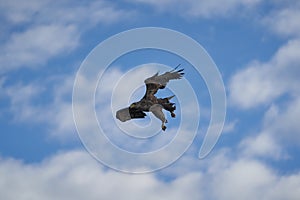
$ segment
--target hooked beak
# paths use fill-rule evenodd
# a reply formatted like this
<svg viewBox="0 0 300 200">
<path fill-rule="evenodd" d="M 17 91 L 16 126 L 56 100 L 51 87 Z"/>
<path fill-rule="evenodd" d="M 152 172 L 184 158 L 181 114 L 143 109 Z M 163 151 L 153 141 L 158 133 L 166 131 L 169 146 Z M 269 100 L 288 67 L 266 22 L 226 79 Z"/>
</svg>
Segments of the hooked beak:
<svg viewBox="0 0 300 200">
<path fill-rule="evenodd" d="M 131 104 L 129 108 L 131 108 L 131 109 L 135 107 L 135 104 Z"/>
</svg>

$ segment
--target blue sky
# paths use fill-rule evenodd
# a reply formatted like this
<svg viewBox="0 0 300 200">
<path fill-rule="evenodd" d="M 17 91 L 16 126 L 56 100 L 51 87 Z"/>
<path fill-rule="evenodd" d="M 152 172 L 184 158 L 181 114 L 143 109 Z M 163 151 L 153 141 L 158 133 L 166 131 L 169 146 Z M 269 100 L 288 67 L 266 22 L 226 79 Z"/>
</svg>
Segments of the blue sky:
<svg viewBox="0 0 300 200">
<path fill-rule="evenodd" d="M 175 0 L 152 0 L 82 1 L 74 3 L 70 0 L 57 1 L 41 0 L 33 0 L 25 1 L 0 1 L 0 127 L 0 199 L 175 199 L 298 199 L 300 184 L 300 127 L 298 121 L 300 114 L 299 78 L 300 72 L 300 4 L 298 0 L 252 0 L 228 0 L 224 1 L 194 0 L 183 1 Z M 117 82 L 124 74 L 145 64 L 139 73 L 133 73 L 127 83 L 118 89 L 126 94 L 126 88 L 139 88 L 130 100 L 138 99 L 145 90 L 133 80 L 142 80 L 157 70 L 152 63 L 159 63 L 165 66 L 174 67 L 180 62 L 186 71 L 186 79 L 195 91 L 199 102 L 201 114 L 198 133 L 193 143 L 180 159 L 168 167 L 153 173 L 135 175 L 118 172 L 103 165 L 94 159 L 86 150 L 77 133 L 73 119 L 72 108 L 72 92 L 76 74 L 84 60 L 99 43 L 116 34 L 130 29 L 150 26 L 168 28 L 182 33 L 192 38 L 203 46 L 218 67 L 223 79 L 227 96 L 227 114 L 224 128 L 217 144 L 211 153 L 203 161 L 197 158 L 210 117 L 210 99 L 205 83 L 189 63 L 175 55 L 157 50 L 146 50 L 129 53 L 119 58 L 109 67 L 96 92 L 96 111 L 99 121 L 103 123 L 110 139 L 122 147 L 139 152 L 156 149 L 168 143 L 173 137 L 180 122 L 180 108 L 177 112 L 179 119 L 169 119 L 168 131 L 159 134 L 154 138 L 135 143 L 129 136 L 121 135 L 111 112 L 111 96 Z M 127 99 L 117 98 L 116 102 L 121 107 L 126 104 Z M 173 92 L 168 90 L 158 95 L 168 95 Z M 154 119 L 153 131 L 159 124 Z M 146 125 L 150 121 L 148 117 L 145 124 L 139 121 L 140 125 Z M 176 88 L 176 83 L 170 83 L 170 87 Z M 88 126 L 89 120 L 82 119 Z"/>
</svg>

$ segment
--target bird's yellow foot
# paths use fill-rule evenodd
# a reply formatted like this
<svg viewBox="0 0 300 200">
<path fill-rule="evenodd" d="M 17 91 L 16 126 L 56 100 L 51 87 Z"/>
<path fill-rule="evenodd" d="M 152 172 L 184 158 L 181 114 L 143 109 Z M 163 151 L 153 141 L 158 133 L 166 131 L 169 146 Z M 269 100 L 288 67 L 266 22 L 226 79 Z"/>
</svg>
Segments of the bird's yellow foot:
<svg viewBox="0 0 300 200">
<path fill-rule="evenodd" d="M 171 115 L 172 118 L 175 118 L 176 117 L 175 113 L 172 112 Z"/>
<path fill-rule="evenodd" d="M 167 127 L 164 125 L 162 125 L 162 130 L 165 131 Z"/>
</svg>

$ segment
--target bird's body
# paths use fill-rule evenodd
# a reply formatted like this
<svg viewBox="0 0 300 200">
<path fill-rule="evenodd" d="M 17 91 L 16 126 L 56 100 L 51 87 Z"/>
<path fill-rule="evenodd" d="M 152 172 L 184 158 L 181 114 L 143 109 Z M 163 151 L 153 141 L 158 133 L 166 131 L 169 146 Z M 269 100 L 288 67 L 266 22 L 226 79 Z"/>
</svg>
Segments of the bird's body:
<svg viewBox="0 0 300 200">
<path fill-rule="evenodd" d="M 175 104 L 168 101 L 175 96 L 171 96 L 166 98 L 157 98 L 155 95 L 159 89 L 164 89 L 169 80 L 176 79 L 180 79 L 184 74 L 182 69 L 176 71 L 176 68 L 173 70 L 165 73 L 161 75 L 156 74 L 149 78 L 144 81 L 146 85 L 146 92 L 143 98 L 139 101 L 131 104 L 129 108 L 125 108 L 117 111 L 116 116 L 119 120 L 123 122 L 131 119 L 138 118 L 143 118 L 147 115 L 143 112 L 152 112 L 156 117 L 162 121 L 162 130 L 165 130 L 166 128 L 165 124 L 167 121 L 163 112 L 162 113 L 162 108 L 170 112 L 172 117 L 176 116 L 174 112 L 176 108 Z"/>
</svg>

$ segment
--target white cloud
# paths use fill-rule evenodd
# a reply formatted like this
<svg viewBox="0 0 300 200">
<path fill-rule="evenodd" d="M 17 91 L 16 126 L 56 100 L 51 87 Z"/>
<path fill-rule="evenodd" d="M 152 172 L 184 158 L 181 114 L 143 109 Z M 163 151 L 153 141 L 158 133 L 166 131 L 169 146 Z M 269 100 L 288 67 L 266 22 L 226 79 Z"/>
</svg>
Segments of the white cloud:
<svg viewBox="0 0 300 200">
<path fill-rule="evenodd" d="M 1 89 L 1 93 L 3 97 L 8 97 L 10 101 L 10 109 L 11 111 L 14 115 L 14 119 L 18 121 L 21 120 L 21 121 L 30 118 L 35 122 L 40 122 L 40 120 L 46 115 L 41 115 L 36 108 L 39 107 L 34 105 L 34 99 L 38 97 L 45 89 L 44 87 L 35 83 L 24 85 L 20 83 L 11 86 L 7 86 L 4 84 L 2 84 Z"/>
<path fill-rule="evenodd" d="M 153 174 L 137 175 L 132 175 L 124 174 L 108 170 L 104 170 L 101 165 L 91 158 L 88 154 L 83 152 L 74 151 L 57 155 L 40 163 L 32 165 L 24 164 L 15 160 L 9 159 L 0 160 L 0 170 L 1 180 L 0 179 L 1 190 L 0 195 L 1 199 L 37 199 L 41 200 L 54 199 L 119 199 L 165 199 L 169 198 L 176 199 L 183 199 L 188 192 L 191 199 L 195 199 L 201 193 L 196 190 L 195 186 L 200 177 L 196 175 L 189 175 L 182 177 L 175 181 L 170 185 L 156 179 Z"/>
<path fill-rule="evenodd" d="M 245 158 L 243 154 L 237 153 L 237 157 L 233 158 L 232 154 L 234 151 L 222 151 L 209 158 L 209 160 L 203 160 L 206 164 L 206 166 L 209 170 L 204 174 L 202 175 L 209 185 L 206 190 L 210 196 L 208 199 L 260 199 L 280 199 L 285 196 L 286 199 L 297 199 L 299 192 L 298 190 L 293 190 L 299 185 L 300 177 L 300 173 L 282 175 L 278 173 L 269 166 L 258 160 L 251 158 Z M 286 187 L 281 187 L 283 183 L 289 185 Z M 287 195 L 287 189 L 292 192 Z M 290 179 L 293 179 L 293 183 L 290 183 Z M 274 191 L 276 188 L 276 193 L 274 196 Z"/>
<path fill-rule="evenodd" d="M 300 97 L 295 97 L 294 99 L 290 100 L 278 105 L 272 104 L 269 109 L 265 113 L 261 129 L 258 134 L 253 135 L 249 135 L 242 140 L 239 145 L 239 149 L 242 155 L 246 157 L 255 158 L 263 158 L 279 160 L 293 159 L 295 155 L 291 154 L 289 147 L 290 148 L 299 148 L 300 136 L 300 130 L 299 125 L 297 120 L 300 113 Z"/>
<path fill-rule="evenodd" d="M 4 98 L 8 98 L 10 103 L 9 110 L 12 114 L 15 123 L 24 122 L 28 123 L 33 126 L 37 124 L 47 124 L 50 128 L 50 135 L 60 139 L 64 139 L 68 138 L 75 133 L 75 130 L 72 113 L 72 105 L 71 98 L 74 79 L 74 74 L 61 76 L 53 76 L 43 80 L 34 80 L 29 83 L 24 83 L 20 82 L 12 84 L 8 84 L 9 81 L 4 80 L 1 86 L 1 96 Z"/>
<path fill-rule="evenodd" d="M 217 191 L 219 191 L 213 195 L 216 195 L 216 199 L 241 199 L 245 200 L 249 199 L 263 199 L 266 192 L 272 185 L 275 181 L 275 177 L 270 170 L 260 163 L 253 161 L 245 160 L 241 160 L 233 163 L 227 168 L 218 172 L 218 176 L 214 177 L 213 182 Z"/>
<path fill-rule="evenodd" d="M 12 199 L 37 199 L 41 200 L 54 199 L 121 199 L 170 199 L 179 200 L 188 198 L 193 200 L 206 199 L 221 199 L 225 200 L 238 199 L 280 199 L 284 198 L 289 200 L 298 199 L 299 195 L 300 177 L 300 173 L 281 175 L 277 173 L 269 167 L 258 161 L 242 159 L 232 160 L 222 154 L 222 156 L 216 156 L 205 162 L 208 162 L 207 169 L 197 169 L 177 176 L 175 180 L 169 181 L 164 181 L 154 174 L 130 175 L 117 172 L 104 168 L 86 153 L 79 151 L 71 151 L 58 154 L 41 162 L 33 164 L 28 164 L 9 158 L 0 158 L 0 198 L 9 200 Z"/>
<path fill-rule="evenodd" d="M 15 0 L 0 5 L 1 16 L 6 19 L 4 32 L 3 37 L 5 42 L 1 45 L 0 52 L 0 64 L 1 62 L 0 74 L 10 70 L 22 67 L 31 67 L 45 64 L 49 59 L 72 51 L 77 47 L 80 41 L 80 36 L 92 27 L 99 24 L 106 25 L 119 21 L 128 19 L 128 17 L 133 15 L 133 12 L 124 10 L 107 1 L 99 1 L 87 2 L 75 4 L 71 1 L 60 1 L 54 2 L 46 0 L 38 1 L 32 0 L 25 3 Z"/>
<path fill-rule="evenodd" d="M 284 3 L 285 5 L 278 8 L 270 14 L 264 17 L 262 21 L 264 25 L 267 25 L 271 30 L 280 35 L 284 36 L 295 37 L 299 37 L 300 35 L 300 12 L 299 14 L 300 9 L 300 5 L 298 1 L 291 1 L 291 3 L 287 3 L 285 0 Z"/>
<path fill-rule="evenodd" d="M 66 53 L 71 51 L 78 46 L 79 41 L 78 32 L 74 26 L 48 25 L 41 25 L 43 26 L 34 27 L 25 31 L 26 32 L 16 33 L 12 34 L 8 42 L 2 47 L 0 59 L 1 65 L 0 71 L 7 71 L 15 68 L 22 67 L 32 67 L 38 64 L 44 64 L 48 59 L 63 53 Z"/>
<path fill-rule="evenodd" d="M 255 107 L 259 105 L 263 105 L 271 103 L 277 98 L 285 94 L 296 95 L 299 91 L 297 85 L 299 85 L 299 81 L 298 77 L 300 73 L 298 65 L 300 58 L 297 53 L 300 51 L 300 41 L 296 39 L 290 41 L 285 45 L 280 48 L 270 61 L 265 63 L 255 62 L 250 64 L 249 66 L 233 75 L 229 84 L 229 98 L 231 105 L 246 109 Z"/>
<path fill-rule="evenodd" d="M 293 175 L 282 177 L 277 178 L 277 183 L 274 188 L 270 191 L 266 199 L 272 199 L 276 200 L 285 199 L 289 199 L 293 200 L 294 199 L 296 200 L 297 198 L 300 194 L 299 190 L 296 189 L 300 187 L 300 178 L 299 180 L 300 173 L 298 173 Z"/>
<path fill-rule="evenodd" d="M 300 116 L 300 97 L 296 97 L 296 98 L 286 102 L 284 105 L 278 106 L 275 108 L 271 107 L 269 111 L 268 110 L 268 115 L 265 116 L 265 119 L 264 130 L 267 130 L 272 134 L 270 135 L 274 137 L 283 144 L 293 145 L 297 145 L 297 147 L 300 143 L 300 129 L 298 121 L 298 116 Z M 276 111 L 271 111 L 274 110 Z M 272 114 L 269 113 L 271 112 Z"/>
<path fill-rule="evenodd" d="M 230 133 L 234 131 L 238 123 L 238 122 L 237 118 L 236 120 L 230 121 L 224 124 L 224 125 L 222 133 Z"/>
<path fill-rule="evenodd" d="M 273 79 L 276 78 L 273 74 L 273 66 L 265 65 L 259 63 L 255 63 L 243 70 L 242 70 L 233 76 L 229 85 L 230 94 L 228 99 L 231 101 L 232 105 L 236 105 L 242 108 L 250 108 L 259 105 L 271 102 L 275 98 L 282 94 L 284 90 L 278 82 L 274 82 Z"/>
<path fill-rule="evenodd" d="M 176 1 L 168 0 L 159 1 L 157 0 L 127 0 L 135 3 L 142 3 L 147 4 L 152 6 L 156 9 L 161 12 L 168 12 L 177 14 L 181 15 L 185 17 L 189 16 L 192 17 L 202 17 L 209 18 L 219 16 L 226 16 L 231 15 L 237 11 L 241 9 L 247 9 L 253 7 L 258 4 L 262 0 L 256 0 L 252 1 L 248 0 L 226 0 L 221 3 L 217 0 L 189 0 L 185 1 L 175 0 Z"/>
<path fill-rule="evenodd" d="M 117 7 L 116 4 L 104 0 L 96 1 L 84 2 L 80 2 L 75 4 L 70 0 L 55 2 L 47 0 L 30 0 L 25 3 L 18 0 L 12 0 L 8 2 L 1 4 L 0 7 L 3 17 L 11 24 L 15 25 L 27 23 L 42 24 L 52 23 L 69 24 L 94 25 L 98 23 L 110 23 L 121 20 L 122 17 L 127 17 L 133 13 L 130 11 L 127 12 L 122 9 Z"/>
<path fill-rule="evenodd" d="M 13 0 L 8 2 L 2 2 L 0 5 L 1 13 L 2 17 L 11 23 L 16 24 L 23 23 L 31 21 L 34 17 L 34 14 L 38 13 L 42 8 L 46 6 L 49 2 L 48 0 L 32 0 L 25 2 L 17 0 Z"/>
<path fill-rule="evenodd" d="M 231 83 L 232 91 L 231 97 L 234 104 L 243 108 L 252 108 L 258 105 L 273 103 L 271 107 L 266 113 L 261 133 L 245 139 L 240 144 L 237 160 L 230 159 L 227 155 L 217 153 L 206 160 L 202 161 L 189 156 L 182 159 L 172 169 L 176 179 L 172 181 L 161 181 L 155 174 L 137 175 L 128 175 L 105 169 L 84 152 L 76 151 L 62 153 L 46 159 L 42 163 L 26 164 L 12 159 L 0 158 L 0 199 L 100 199 L 209 199 L 299 199 L 300 175 L 299 171 L 292 174 L 279 174 L 269 166 L 260 161 L 254 160 L 258 157 L 281 158 L 282 143 L 277 142 L 282 138 L 286 140 L 300 141 L 297 121 L 299 114 L 298 82 L 299 40 L 292 40 L 283 47 L 277 53 L 269 62 L 251 64 L 246 70 L 242 70 L 234 76 Z M 34 16 L 38 15 L 35 24 L 23 32 L 15 33 L 9 40 L 14 46 L 4 45 L 7 52 L 17 50 L 21 58 L 26 57 L 26 50 L 30 53 L 40 55 L 41 59 L 37 57 L 30 62 L 25 59 L 22 64 L 33 64 L 37 62 L 44 62 L 64 51 L 76 47 L 72 36 L 78 39 L 78 24 L 88 21 L 93 24 L 108 16 L 108 21 L 118 20 L 122 12 L 118 13 L 108 4 L 88 4 L 88 11 L 80 7 L 72 7 L 54 10 L 55 5 L 47 11 L 49 18 L 44 14 L 39 14 L 38 11 L 43 4 L 32 4 L 31 0 L 28 4 L 20 4 L 18 12 L 7 12 L 8 21 L 15 24 L 28 23 L 33 20 Z M 49 83 L 38 83 L 6 85 L 4 80 L 0 79 L 1 90 L 11 99 L 11 108 L 18 120 L 41 121 L 51 125 L 56 137 L 63 137 L 74 130 L 70 99 L 73 83 L 74 75 L 62 77 L 51 83 L 55 89 L 50 91 L 51 101 L 41 106 L 35 104 L 39 97 L 49 91 L 47 87 Z M 192 8 L 192 3 L 188 4 L 190 15 L 210 16 L 216 14 L 225 15 L 238 8 L 239 3 L 232 1 L 225 6 L 214 1 L 204 1 L 203 7 L 196 6 Z M 42 40 L 34 41 L 30 33 L 40 33 L 41 38 L 54 39 L 52 35 L 47 35 L 48 31 L 57 36 L 61 31 L 69 35 L 61 39 L 61 43 L 49 43 L 49 49 L 44 48 Z M 289 94 L 294 98 L 285 105 L 275 105 L 274 100 L 285 94 Z M 104 85 L 109 83 L 110 78 L 114 80 L 120 76 L 121 71 L 115 71 L 104 81 Z M 292 22 L 290 32 L 278 31 L 288 35 L 293 35 L 298 29 Z M 107 91 L 101 91 L 107 100 L 112 87 L 107 87 Z M 63 19 L 58 23 L 43 24 L 59 18 Z M 228 123 L 228 130 L 234 128 L 236 122 Z M 23 40 L 28 40 L 21 48 L 17 44 Z M 160 1 L 168 7 L 171 1 Z M 85 13 L 91 14 L 92 18 L 84 17 Z M 248 5 L 249 1 L 244 1 L 240 4 Z M 169 168 L 161 173 L 169 173 Z M 159 0 L 150 2 L 158 4 Z M 9 4 L 17 2 L 8 1 Z M 54 11 L 52 16 L 49 11 Z"/>
<path fill-rule="evenodd" d="M 276 138 L 273 137 L 277 137 L 268 132 L 262 132 L 258 134 L 260 135 L 248 137 L 241 141 L 239 148 L 246 158 L 247 157 L 261 157 L 265 158 L 282 159 L 284 156 L 282 148 L 279 144 Z"/>
<path fill-rule="evenodd" d="M 246 109 L 254 108 L 263 105 L 267 107 L 261 128 L 255 136 L 249 136 L 242 141 L 240 145 L 243 149 L 246 156 L 264 157 L 276 159 L 286 159 L 289 155 L 283 150 L 290 146 L 298 146 L 300 139 L 299 134 L 300 130 L 296 120 L 299 113 L 299 78 L 300 72 L 298 64 L 300 61 L 299 53 L 300 49 L 300 39 L 292 39 L 280 48 L 270 60 L 264 63 L 256 62 L 252 63 L 244 69 L 234 74 L 229 83 L 229 98 L 231 106 Z"/>
</svg>

